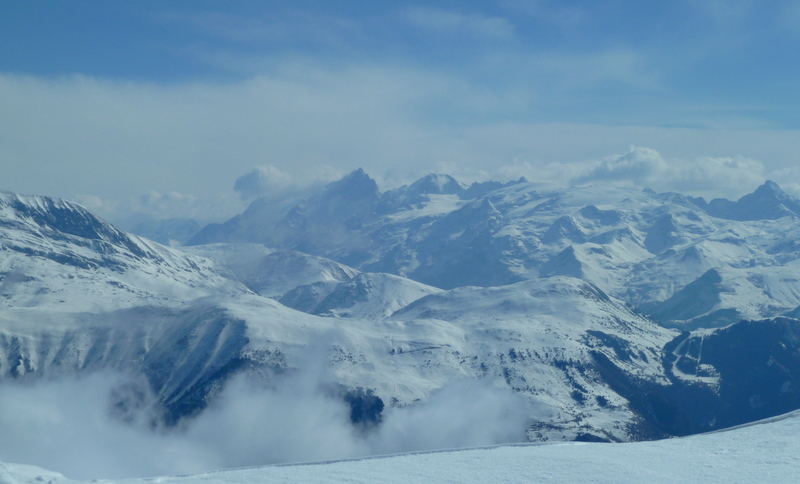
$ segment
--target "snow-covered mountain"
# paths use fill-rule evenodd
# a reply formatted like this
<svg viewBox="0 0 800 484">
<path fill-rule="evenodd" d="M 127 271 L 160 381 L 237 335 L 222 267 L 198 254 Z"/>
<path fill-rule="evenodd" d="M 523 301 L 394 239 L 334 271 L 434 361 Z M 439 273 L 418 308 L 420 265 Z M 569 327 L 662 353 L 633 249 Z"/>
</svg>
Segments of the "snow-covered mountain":
<svg viewBox="0 0 800 484">
<path fill-rule="evenodd" d="M 363 171 L 357 171 L 298 204 L 274 207 L 262 199 L 228 223 L 203 229 L 194 242 L 215 242 L 177 250 L 122 232 L 76 204 L 52 198 L 1 194 L 0 207 L 0 378 L 32 379 L 112 369 L 139 376 L 137 390 L 119 393 L 116 408 L 135 409 L 151 404 L 156 419 L 168 425 L 190 421 L 218 397 L 234 375 L 246 374 L 266 386 L 307 379 L 307 372 L 315 373 L 317 390 L 348 407 L 355 432 L 381 426 L 383 409 L 414 408 L 461 380 L 481 380 L 524 399 L 528 440 L 635 440 L 695 433 L 743 423 L 800 407 L 800 392 L 795 392 L 800 366 L 800 319 L 800 279 L 795 277 L 800 251 L 796 201 L 770 182 L 737 202 L 705 201 L 676 194 L 607 187 L 560 187 L 526 182 L 472 184 L 469 188 L 444 175 L 432 175 L 406 187 L 383 193 Z"/>
<path fill-rule="evenodd" d="M 297 287 L 279 299 L 282 304 L 295 309 L 317 315 L 356 318 L 372 320 L 386 318 L 415 301 L 428 295 L 441 293 L 442 290 L 394 275 L 379 273 L 360 273 L 348 281 L 332 285 L 322 282 Z"/>
<path fill-rule="evenodd" d="M 332 259 L 362 271 L 396 274 L 445 290 L 469 285 L 498 286 L 541 277 L 570 276 L 589 281 L 608 293 L 644 311 L 668 326 L 689 328 L 724 326 L 737 320 L 773 317 L 800 305 L 800 286 L 793 274 L 797 272 L 800 247 L 794 242 L 800 235 L 800 202 L 783 192 L 773 181 L 735 202 L 716 198 L 711 202 L 674 193 L 658 193 L 627 188 L 587 186 L 566 188 L 521 180 L 506 184 L 488 182 L 467 187 L 444 175 L 430 175 L 410 185 L 382 193 L 365 172 L 358 170 L 295 206 L 271 206 L 264 200 L 257 201 L 243 214 L 222 225 L 205 227 L 189 244 L 216 242 L 253 242 L 276 248 L 297 250 Z M 710 297 L 698 304 L 683 304 L 697 291 Z"/>
<path fill-rule="evenodd" d="M 5 304 L 0 314 L 0 375 L 8 377 L 37 377 L 111 368 L 142 373 L 164 409 L 167 422 L 198 412 L 231 374 L 248 369 L 268 378 L 307 367 L 310 347 L 325 358 L 335 381 L 350 389 L 367 388 L 386 403 L 406 406 L 459 379 L 484 377 L 524 395 L 539 407 L 561 415 L 562 423 L 543 422 L 532 438 L 574 438 L 581 433 L 620 441 L 637 437 L 637 417 L 607 385 L 591 376 L 591 351 L 603 353 L 626 374 L 633 373 L 653 381 L 667 382 L 658 364 L 658 350 L 678 333 L 662 328 L 610 298 L 590 283 L 562 276 L 494 289 L 465 288 L 447 292 L 393 275 L 358 272 L 345 266 L 296 252 L 272 251 L 253 245 L 199 247 L 196 251 L 216 254 L 219 262 L 184 254 L 129 235 L 101 221 L 77 205 L 49 198 L 6 195 L 0 238 L 3 245 Z M 300 312 L 249 290 L 244 284 L 295 305 L 312 302 Z M 312 288 L 330 284 L 315 300 Z M 474 310 L 466 313 L 459 308 L 469 299 Z M 581 361 L 580 371 L 568 363 Z M 606 425 L 611 418 L 618 429 Z"/>
<path fill-rule="evenodd" d="M 231 295 L 249 293 L 246 287 L 214 269 L 215 264 L 209 259 L 194 257 L 126 233 L 103 221 L 79 205 L 51 198 L 0 193 L 0 305 L 4 310 L 19 311 L 30 308 L 69 312 L 98 312 L 145 305 L 180 306 L 186 301 L 213 294 Z"/>
<path fill-rule="evenodd" d="M 260 295 L 277 299 L 299 286 L 321 284 L 333 287 L 338 283 L 350 281 L 360 271 L 328 259 L 295 251 L 276 250 L 270 249 L 260 244 L 211 244 L 184 248 L 186 252 L 211 258 L 216 261 L 225 269 L 229 270 L 242 282 Z"/>
</svg>

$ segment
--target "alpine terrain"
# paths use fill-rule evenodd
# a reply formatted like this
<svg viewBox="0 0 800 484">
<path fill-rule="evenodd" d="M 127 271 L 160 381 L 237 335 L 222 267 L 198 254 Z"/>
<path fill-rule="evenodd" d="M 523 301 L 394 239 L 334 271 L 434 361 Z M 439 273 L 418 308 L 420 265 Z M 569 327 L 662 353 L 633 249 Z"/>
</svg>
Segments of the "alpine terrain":
<svg viewBox="0 0 800 484">
<path fill-rule="evenodd" d="M 391 409 L 415 408 L 459 382 L 477 380 L 525 401 L 520 434 L 530 441 L 632 441 L 687 435 L 741 424 L 800 409 L 800 203 L 770 181 L 737 201 L 694 198 L 678 194 L 605 186 L 563 187 L 526 181 L 475 183 L 467 187 L 448 175 L 431 174 L 407 186 L 382 192 L 365 172 L 359 169 L 293 205 L 259 199 L 234 219 L 197 230 L 183 247 L 167 247 L 116 228 L 75 203 L 46 197 L 0 193 L 0 376 L 4 381 L 55 379 L 112 369 L 133 376 L 134 384 L 114 391 L 112 407 L 123 421 L 145 410 L 154 427 L 180 427 L 203 415 L 237 374 L 266 387 L 319 373 L 318 390 L 348 408 L 352 427 L 366 436 L 380 432 Z"/>
</svg>

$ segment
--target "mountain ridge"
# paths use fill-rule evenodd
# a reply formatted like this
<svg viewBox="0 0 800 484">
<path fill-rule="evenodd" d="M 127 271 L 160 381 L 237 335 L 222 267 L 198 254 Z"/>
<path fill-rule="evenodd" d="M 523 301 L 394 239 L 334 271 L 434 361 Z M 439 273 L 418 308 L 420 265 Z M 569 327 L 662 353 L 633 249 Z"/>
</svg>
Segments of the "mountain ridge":
<svg viewBox="0 0 800 484">
<path fill-rule="evenodd" d="M 747 308 L 727 308 L 746 318 L 771 317 L 780 313 L 770 308 L 781 306 L 785 312 L 800 304 L 796 297 L 776 299 L 771 295 L 781 291 L 770 286 L 772 267 L 793 265 L 797 251 L 773 247 L 772 236 L 757 238 L 757 229 L 774 235 L 777 224 L 789 225 L 791 233 L 800 233 L 795 212 L 800 213 L 800 202 L 784 192 L 771 180 L 734 202 L 715 198 L 711 203 L 678 194 L 593 186 L 563 188 L 521 180 L 504 184 L 485 182 L 491 187 L 468 200 L 470 189 L 445 175 L 427 175 L 411 185 L 380 193 L 363 170 L 356 171 L 286 212 L 284 219 L 275 223 L 272 235 L 264 235 L 265 219 L 250 209 L 234 219 L 238 227 L 223 240 L 260 243 L 276 248 L 296 250 L 335 260 L 362 271 L 391 273 L 447 290 L 463 285 L 497 286 L 550 275 L 572 275 L 596 283 L 604 290 L 644 310 L 662 304 L 679 290 L 713 267 L 743 267 L 727 253 L 750 262 L 749 277 L 768 281 L 766 286 L 755 289 L 759 302 L 747 303 Z M 357 182 L 368 187 L 354 206 L 325 203 L 325 220 L 316 220 L 324 207 L 312 208 L 338 190 L 338 183 Z M 661 270 L 643 286 L 642 274 Z M 660 310 L 657 316 L 667 324 L 674 318 Z M 692 270 L 691 257 L 706 259 Z M 673 258 L 677 252 L 685 254 L 683 261 Z M 724 322 L 710 319 L 708 325 L 718 325 Z M 415 194 L 410 200 L 405 193 L 410 190 Z M 249 233 L 248 224 L 258 229 Z"/>
<path fill-rule="evenodd" d="M 360 269 L 319 255 L 256 243 L 192 246 L 190 255 L 122 232 L 76 205 L 54 199 L 6 195 L 0 211 L 0 378 L 37 378 L 119 368 L 142 376 L 169 426 L 189 421 L 205 409 L 234 375 L 248 375 L 265 386 L 301 375 L 313 361 L 321 360 L 333 396 L 379 423 L 379 406 L 364 403 L 368 397 L 394 408 L 413 406 L 460 379 L 483 379 L 520 396 L 541 413 L 526 430 L 529 440 L 637 440 L 708 431 L 800 404 L 800 395 L 790 390 L 800 357 L 791 351 L 781 353 L 773 366 L 750 373 L 732 364 L 736 358 L 756 361 L 765 349 L 794 345 L 800 321 L 785 317 L 800 311 L 799 250 L 786 239 L 800 233 L 795 217 L 742 221 L 714 218 L 685 196 L 606 187 L 561 188 L 521 181 L 496 189 L 473 201 L 460 198 L 470 189 L 438 177 L 423 200 L 388 214 L 373 209 L 383 202 L 374 185 L 362 171 L 318 196 L 288 209 L 296 238 L 307 229 L 323 238 L 309 242 L 309 247 L 329 247 L 331 256 L 364 260 Z M 437 288 L 401 275 L 364 270 L 381 266 L 443 282 Z M 735 381 L 746 381 L 739 394 L 729 393 Z M 788 389 L 759 384 L 789 380 Z M 749 395 L 765 403 L 754 410 Z M 364 248 L 384 247 L 375 254 Z M 358 190 L 342 189 L 353 182 Z"/>
</svg>

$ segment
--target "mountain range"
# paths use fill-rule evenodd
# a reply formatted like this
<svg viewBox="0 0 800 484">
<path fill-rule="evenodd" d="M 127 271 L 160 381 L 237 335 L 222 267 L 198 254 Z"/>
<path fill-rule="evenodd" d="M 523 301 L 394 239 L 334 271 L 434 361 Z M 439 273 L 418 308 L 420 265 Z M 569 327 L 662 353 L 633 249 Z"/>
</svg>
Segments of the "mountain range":
<svg viewBox="0 0 800 484">
<path fill-rule="evenodd" d="M 483 182 L 466 187 L 447 175 L 429 175 L 412 184 L 381 193 L 376 182 L 360 169 L 294 206 L 273 205 L 266 199 L 257 200 L 242 214 L 224 223 L 206 226 L 189 240 L 188 245 L 219 243 L 256 243 L 275 249 L 292 250 L 330 259 L 362 271 L 393 274 L 446 290 L 471 285 L 488 287 L 559 275 L 584 279 L 669 327 L 689 329 L 727 325 L 738 320 L 772 317 L 800 306 L 800 280 L 796 276 L 800 253 L 798 241 L 800 202 L 769 181 L 736 202 L 720 199 L 710 201 L 671 193 L 658 194 L 648 190 L 590 186 L 566 188 L 520 180 L 509 183 Z"/>
<path fill-rule="evenodd" d="M 800 203 L 770 181 L 737 201 L 699 199 L 678 194 L 605 186 L 561 187 L 524 180 L 462 184 L 448 175 L 429 175 L 409 185 L 383 192 L 363 170 L 357 170 L 296 204 L 259 199 L 233 220 L 200 228 L 183 247 L 167 247 L 116 228 L 75 203 L 46 197 L 0 193 L 0 379 L 38 379 L 110 369 L 139 375 L 140 391 L 118 393 L 118 408 L 139 409 L 145 394 L 154 399 L 152 418 L 169 426 L 191 421 L 211 405 L 233 376 L 243 374 L 268 386 L 314 369 L 324 375 L 320 390 L 349 405 L 353 426 L 380 427 L 383 409 L 419 406 L 447 386 L 465 379 L 481 379 L 524 398 L 528 411 L 525 434 L 529 440 L 629 441 L 691 434 L 736 425 L 800 408 L 800 280 L 797 269 L 800 262 Z"/>
</svg>

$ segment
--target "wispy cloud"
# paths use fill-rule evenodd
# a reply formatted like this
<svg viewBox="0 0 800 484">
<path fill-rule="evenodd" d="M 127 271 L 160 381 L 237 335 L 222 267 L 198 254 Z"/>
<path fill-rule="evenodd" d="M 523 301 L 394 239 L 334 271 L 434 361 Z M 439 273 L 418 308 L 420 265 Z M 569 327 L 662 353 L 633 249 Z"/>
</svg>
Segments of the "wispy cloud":
<svg viewBox="0 0 800 484">
<path fill-rule="evenodd" d="M 592 12 L 579 5 L 570 5 L 563 2 L 545 1 L 539 0 L 535 1 L 527 0 L 503 0 L 498 3 L 504 8 L 516 15 L 522 15 L 534 18 L 543 22 L 555 25 L 560 28 L 567 31 L 572 31 L 588 24 L 593 16 Z"/>
<path fill-rule="evenodd" d="M 157 16 L 159 20 L 194 30 L 206 36 L 215 37 L 234 42 L 253 43 L 258 43 L 286 38 L 291 34 L 292 30 L 287 24 L 271 20 L 267 17 L 247 16 L 230 12 L 212 11 L 198 11 L 194 12 L 175 12 L 163 13 Z"/>
<path fill-rule="evenodd" d="M 715 25 L 726 28 L 731 28 L 740 29 L 742 25 L 753 17 L 754 11 L 760 6 L 761 2 L 750 0 L 706 0 L 699 2 L 687 2 L 688 6 L 692 9 L 708 19 Z"/>
<path fill-rule="evenodd" d="M 408 9 L 406 13 L 407 20 L 411 25 L 429 32 L 450 35 L 465 35 L 491 39 L 509 39 L 515 35 L 515 27 L 509 19 L 498 16 L 491 16 L 480 13 L 464 13 L 436 8 L 415 6 Z"/>
<path fill-rule="evenodd" d="M 562 93 L 575 88 L 587 88 L 610 82 L 619 83 L 632 87 L 650 90 L 663 90 L 664 86 L 660 78 L 659 72 L 655 67 L 650 65 L 648 56 L 632 49 L 625 48 L 595 52 L 589 52 L 577 55 L 568 53 L 546 53 L 532 56 L 528 58 L 529 66 L 540 72 L 548 75 L 559 85 Z"/>
<path fill-rule="evenodd" d="M 154 14 L 158 21 L 178 28 L 187 29 L 207 39 L 217 39 L 236 44 L 271 47 L 272 42 L 325 45 L 323 44 L 347 44 L 348 40 L 359 34 L 360 29 L 366 25 L 346 17 L 294 8 L 284 5 L 267 6 L 251 5 L 245 12 L 221 8 L 217 10 L 171 10 Z"/>
<path fill-rule="evenodd" d="M 513 89 L 501 96 L 456 78 L 395 66 L 350 67 L 332 70 L 299 64 L 285 67 L 280 73 L 239 82 L 162 85 L 110 81 L 80 76 L 48 80 L 8 75 L 0 76 L 0 101 L 9 115 L 0 118 L 0 136 L 5 189 L 73 198 L 77 194 L 92 195 L 104 200 L 132 200 L 152 190 L 162 195 L 176 192 L 202 200 L 232 195 L 236 178 L 258 166 L 271 165 L 298 182 L 325 165 L 343 173 L 362 166 L 377 177 L 412 179 L 439 163 L 459 165 L 464 170 L 489 172 L 516 159 L 540 163 L 563 163 L 593 159 L 623 150 L 630 144 L 653 147 L 669 158 L 695 159 L 702 156 L 739 156 L 763 161 L 766 172 L 792 165 L 799 155 L 797 131 L 665 128 L 526 122 L 529 110 L 537 111 L 536 100 L 525 91 Z M 511 122 L 504 118 L 510 114 L 523 119 Z"/>
</svg>

